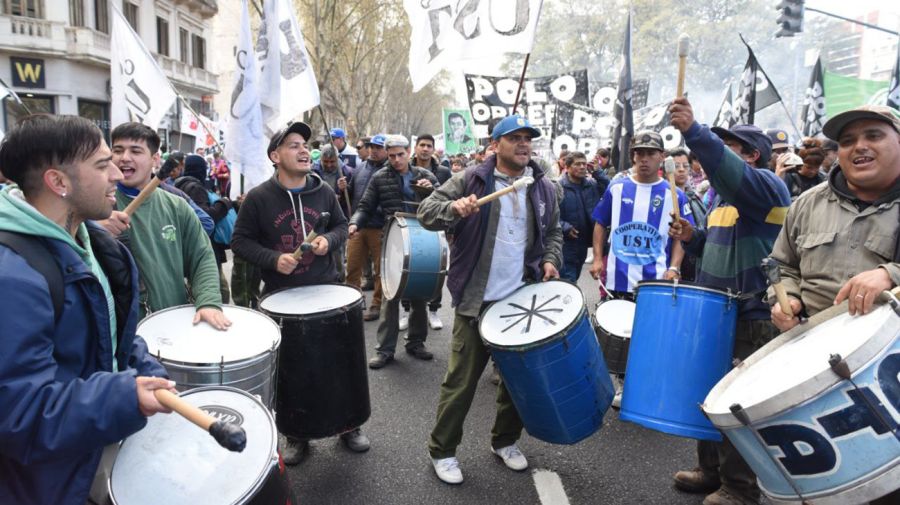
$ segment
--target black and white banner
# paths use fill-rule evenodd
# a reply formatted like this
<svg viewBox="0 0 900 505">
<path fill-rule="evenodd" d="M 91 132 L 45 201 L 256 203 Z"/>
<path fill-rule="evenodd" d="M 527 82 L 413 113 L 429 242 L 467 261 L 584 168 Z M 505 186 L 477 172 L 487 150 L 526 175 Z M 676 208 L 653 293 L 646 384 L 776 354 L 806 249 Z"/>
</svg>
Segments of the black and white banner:
<svg viewBox="0 0 900 505">
<path fill-rule="evenodd" d="M 712 126 L 726 129 L 730 129 L 735 123 L 734 107 L 732 91 L 732 84 L 730 80 L 726 88 L 720 108 Z"/>
<path fill-rule="evenodd" d="M 811 75 L 809 84 L 806 90 L 801 118 L 802 124 L 802 134 L 805 136 L 815 137 L 821 133 L 827 118 L 824 88 L 824 78 L 821 61 L 820 57 L 816 62 Z"/>
<path fill-rule="evenodd" d="M 887 104 L 888 106 L 900 111 L 900 44 L 898 44 L 897 57 L 892 70 L 890 84 L 888 89 Z"/>
<path fill-rule="evenodd" d="M 741 76 L 738 94 L 736 98 L 734 113 L 736 124 L 753 124 L 756 112 L 781 101 L 780 96 L 764 71 L 759 64 L 752 49 L 742 38 L 749 54 L 747 62 Z"/>
<path fill-rule="evenodd" d="M 617 94 L 617 82 L 604 82 L 593 85 L 592 99 L 591 102 L 593 109 L 612 114 Z M 645 107 L 647 103 L 649 88 L 649 79 L 634 79 L 632 89 L 632 104 L 635 109 L 639 109 Z"/>
</svg>

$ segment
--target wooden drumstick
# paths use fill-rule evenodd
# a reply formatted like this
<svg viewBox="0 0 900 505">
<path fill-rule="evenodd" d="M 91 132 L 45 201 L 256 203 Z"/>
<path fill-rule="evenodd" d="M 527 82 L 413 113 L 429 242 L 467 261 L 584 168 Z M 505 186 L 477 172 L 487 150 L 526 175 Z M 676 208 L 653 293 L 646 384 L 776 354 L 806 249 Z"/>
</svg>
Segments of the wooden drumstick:
<svg viewBox="0 0 900 505">
<path fill-rule="evenodd" d="M 234 452 L 242 452 L 246 446 L 246 434 L 243 428 L 232 423 L 217 420 L 211 416 L 166 389 L 158 389 L 153 392 L 157 400 L 164 406 L 172 410 L 199 427 L 209 432 L 222 447 Z"/>
<path fill-rule="evenodd" d="M 673 203 L 673 207 L 674 221 L 678 221 L 680 217 L 679 201 L 674 178 L 675 170 L 675 160 L 670 156 L 665 159 L 664 166 L 669 184 Z"/>
<path fill-rule="evenodd" d="M 319 235 L 314 230 L 330 220 L 330 212 L 322 212 L 313 227 L 313 230 L 309 232 L 309 233 L 300 245 L 292 254 L 295 260 L 299 260 L 303 253 L 304 253 L 312 248 L 311 242 Z"/>
<path fill-rule="evenodd" d="M 782 310 L 785 315 L 793 317 L 793 314 L 788 296 L 784 287 L 781 283 L 780 268 L 776 260 L 769 258 L 762 259 L 762 267 L 767 276 L 770 284 L 775 291 L 777 300 Z"/>
<path fill-rule="evenodd" d="M 677 92 L 676 96 L 679 98 L 683 97 L 687 55 L 688 55 L 689 37 L 685 34 L 680 34 L 678 41 L 678 54 L 679 64 L 677 82 Z"/>
<path fill-rule="evenodd" d="M 522 188 L 526 187 L 534 182 L 533 176 L 525 176 L 515 181 L 512 185 L 485 196 L 477 200 L 476 205 L 480 207 L 485 204 L 493 201 L 507 194 Z"/>
<path fill-rule="evenodd" d="M 160 184 L 162 178 L 154 176 L 133 200 L 128 204 L 124 210 L 124 212 L 130 216 L 135 212 Z"/>
</svg>

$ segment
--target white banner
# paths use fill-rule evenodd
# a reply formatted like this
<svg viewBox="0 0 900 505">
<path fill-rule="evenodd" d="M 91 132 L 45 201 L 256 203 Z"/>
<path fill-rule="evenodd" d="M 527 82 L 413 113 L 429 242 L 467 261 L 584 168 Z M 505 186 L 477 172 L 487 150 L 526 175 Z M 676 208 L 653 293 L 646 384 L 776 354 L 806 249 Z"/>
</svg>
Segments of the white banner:
<svg viewBox="0 0 900 505">
<path fill-rule="evenodd" d="M 456 0 L 403 0 L 412 30 L 409 57 L 409 69 L 414 92 L 420 90 L 442 69 L 455 62 L 462 60 L 483 58 L 490 55 L 499 56 L 504 53 L 517 53 L 526 54 L 531 52 L 543 0 L 469 0 L 465 2 Z"/>
<path fill-rule="evenodd" d="M 176 100 L 176 94 L 164 73 L 114 3 L 110 2 L 112 14 L 111 57 L 111 123 L 113 127 L 126 122 L 133 121 L 142 123 L 154 129 L 158 128 L 161 121 Z"/>
<path fill-rule="evenodd" d="M 320 102 L 319 90 L 316 79 L 297 20 L 293 12 L 292 3 L 288 0 L 270 0 L 265 2 L 264 11 L 256 48 L 257 56 L 261 64 L 260 88 L 262 92 L 260 100 L 266 133 L 270 135 L 284 127 L 302 113 L 316 107 Z"/>
<path fill-rule="evenodd" d="M 259 76 L 252 41 L 247 0 L 242 0 L 242 14 L 238 45 L 235 56 L 236 70 L 233 85 L 225 135 L 225 156 L 234 171 L 244 175 L 244 187 L 245 191 L 265 181 L 271 176 L 273 169 L 265 153 L 268 142 L 264 135 L 259 90 Z M 231 188 L 239 188 L 240 184 L 233 183 Z M 271 1 L 266 4 L 273 4 L 277 2 Z"/>
</svg>

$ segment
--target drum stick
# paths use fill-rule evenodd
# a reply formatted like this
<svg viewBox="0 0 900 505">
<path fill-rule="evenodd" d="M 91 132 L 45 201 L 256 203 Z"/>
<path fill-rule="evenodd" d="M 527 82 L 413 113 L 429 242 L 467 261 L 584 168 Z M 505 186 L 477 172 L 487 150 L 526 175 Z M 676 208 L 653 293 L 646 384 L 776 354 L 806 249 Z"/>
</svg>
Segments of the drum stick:
<svg viewBox="0 0 900 505">
<path fill-rule="evenodd" d="M 303 253 L 304 253 L 312 248 L 311 243 L 318 235 L 314 230 L 330 220 L 330 212 L 322 212 L 313 227 L 313 230 L 309 232 L 309 233 L 300 245 L 292 254 L 295 260 L 299 260 Z"/>
<path fill-rule="evenodd" d="M 664 165 L 670 188 L 673 205 L 674 222 L 677 222 L 680 218 L 679 202 L 674 178 L 675 170 L 675 163 L 673 157 L 669 156 L 665 159 Z"/>
<path fill-rule="evenodd" d="M 172 410 L 199 427 L 209 432 L 222 447 L 234 452 L 242 452 L 246 446 L 246 434 L 243 428 L 234 424 L 218 420 L 169 391 L 165 389 L 158 389 L 153 392 L 157 400 L 164 406 Z"/>
<path fill-rule="evenodd" d="M 476 205 L 480 207 L 485 204 L 493 201 L 507 194 L 522 188 L 526 187 L 534 182 L 533 176 L 525 176 L 515 181 L 512 185 L 485 196 L 477 200 Z"/>
<path fill-rule="evenodd" d="M 680 34 L 678 41 L 678 56 L 679 62 L 677 82 L 677 97 L 680 98 L 684 96 L 684 85 L 686 66 L 686 61 L 688 53 L 689 39 L 688 35 L 684 34 Z"/>
<path fill-rule="evenodd" d="M 347 216 L 348 221 L 352 216 L 352 215 L 349 192 L 348 191 L 345 186 L 343 190 L 343 195 L 345 199 L 346 208 L 348 213 Z"/>
<path fill-rule="evenodd" d="M 767 276 L 770 284 L 773 288 L 776 294 L 777 299 L 782 311 L 785 315 L 793 317 L 793 313 L 790 304 L 788 296 L 784 287 L 781 283 L 780 271 L 780 267 L 777 261 L 771 258 L 764 258 L 762 262 L 762 267 Z"/>
<path fill-rule="evenodd" d="M 132 201 L 128 204 L 124 210 L 124 212 L 130 216 L 135 212 L 160 184 L 161 180 L 159 177 L 153 177 L 149 182 Z"/>
</svg>

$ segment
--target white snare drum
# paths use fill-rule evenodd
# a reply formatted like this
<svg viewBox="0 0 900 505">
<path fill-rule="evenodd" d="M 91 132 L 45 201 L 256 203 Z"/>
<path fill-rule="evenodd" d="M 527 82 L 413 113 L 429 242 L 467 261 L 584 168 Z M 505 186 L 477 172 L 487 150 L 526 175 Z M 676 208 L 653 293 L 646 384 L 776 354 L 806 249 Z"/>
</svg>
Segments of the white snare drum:
<svg viewBox="0 0 900 505">
<path fill-rule="evenodd" d="M 609 371 L 613 373 L 625 374 L 636 304 L 632 301 L 614 299 L 599 303 L 596 307 L 594 315 L 594 328 Z"/>
<path fill-rule="evenodd" d="M 183 391 L 202 386 L 215 385 L 231 386 L 258 395 L 266 406 L 271 408 L 274 394 L 274 382 L 278 350 L 281 339 L 281 330 L 273 320 L 261 313 L 250 309 L 231 305 L 223 305 L 223 312 L 233 324 L 227 331 L 220 331 L 204 322 L 193 326 L 193 320 L 196 310 L 194 306 L 180 306 L 153 313 L 138 324 L 137 332 L 147 343 L 149 352 L 159 360 L 179 390 Z"/>
</svg>

